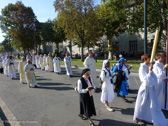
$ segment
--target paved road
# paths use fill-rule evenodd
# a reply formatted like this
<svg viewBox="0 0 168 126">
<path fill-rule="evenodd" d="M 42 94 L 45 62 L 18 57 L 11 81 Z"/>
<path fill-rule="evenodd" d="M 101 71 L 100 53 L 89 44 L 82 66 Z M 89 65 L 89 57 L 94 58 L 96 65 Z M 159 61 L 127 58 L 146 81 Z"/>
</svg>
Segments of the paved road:
<svg viewBox="0 0 168 126">
<path fill-rule="evenodd" d="M 54 73 L 42 71 L 40 70 L 36 70 L 37 80 L 39 87 L 30 89 L 26 84 L 20 84 L 18 79 L 12 80 L 4 75 L 0 75 L 0 96 L 4 101 L 19 122 L 21 126 L 88 126 L 89 124 L 87 120 L 85 121 L 82 120 L 77 116 L 79 112 L 79 96 L 74 90 L 76 83 L 79 78 L 81 73 L 81 69 L 73 69 L 74 77 L 70 78 L 65 75 L 65 70 L 63 67 L 62 71 L 62 75 L 58 75 Z M 133 92 L 128 97 L 129 103 L 127 103 L 121 98 L 115 97 L 114 101 L 109 105 L 116 111 L 112 112 L 108 112 L 100 101 L 100 97 L 101 93 L 95 93 L 94 98 L 97 114 L 97 116 L 93 117 L 95 123 L 99 126 L 139 126 L 132 121 L 137 90 L 137 87 L 134 78 L 138 79 L 138 83 L 140 83 L 136 73 L 132 74 L 131 85 Z M 99 72 L 96 74 L 99 75 Z"/>
</svg>

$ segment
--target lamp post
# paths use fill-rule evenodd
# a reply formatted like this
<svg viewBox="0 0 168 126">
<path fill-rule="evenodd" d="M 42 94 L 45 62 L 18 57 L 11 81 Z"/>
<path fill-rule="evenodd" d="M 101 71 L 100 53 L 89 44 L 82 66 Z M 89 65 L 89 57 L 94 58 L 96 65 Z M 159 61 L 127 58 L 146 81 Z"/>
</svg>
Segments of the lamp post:
<svg viewBox="0 0 168 126">
<path fill-rule="evenodd" d="M 144 0 L 144 54 L 148 53 L 147 52 L 147 0 Z"/>
<path fill-rule="evenodd" d="M 35 47 L 35 51 L 37 54 L 37 47 L 36 34 L 36 15 L 34 18 L 34 37 Z"/>
</svg>

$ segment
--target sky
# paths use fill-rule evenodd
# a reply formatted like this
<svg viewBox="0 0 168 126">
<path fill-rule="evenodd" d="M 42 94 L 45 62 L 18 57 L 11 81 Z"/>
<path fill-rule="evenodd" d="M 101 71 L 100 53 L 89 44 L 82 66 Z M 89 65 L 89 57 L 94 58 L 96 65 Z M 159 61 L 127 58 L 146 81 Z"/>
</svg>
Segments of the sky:
<svg viewBox="0 0 168 126">
<path fill-rule="evenodd" d="M 26 6 L 28 6 L 32 8 L 34 12 L 37 17 L 37 19 L 41 22 L 45 22 L 49 19 L 51 19 L 51 20 L 55 18 L 57 16 L 57 12 L 56 14 L 53 4 L 55 0 L 19 0 Z M 0 0 L 0 16 L 1 14 L 1 10 L 10 3 L 11 3 L 15 4 L 17 0 Z M 0 44 L 4 39 L 3 35 L 4 35 L 1 30 L 0 28 Z M 95 4 L 100 4 L 100 1 L 102 0 L 94 0 L 95 2 Z"/>
</svg>

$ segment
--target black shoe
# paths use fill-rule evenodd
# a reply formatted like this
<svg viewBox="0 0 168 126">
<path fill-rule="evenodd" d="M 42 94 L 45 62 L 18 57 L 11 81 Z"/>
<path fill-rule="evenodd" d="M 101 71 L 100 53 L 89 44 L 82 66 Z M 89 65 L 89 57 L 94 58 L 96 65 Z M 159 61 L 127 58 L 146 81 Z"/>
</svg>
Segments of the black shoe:
<svg viewBox="0 0 168 126">
<path fill-rule="evenodd" d="M 39 86 L 35 85 L 34 88 L 37 88 Z"/>
<path fill-rule="evenodd" d="M 133 93 L 133 91 L 129 89 L 127 89 L 128 93 Z"/>
<path fill-rule="evenodd" d="M 87 118 L 80 114 L 78 115 L 82 120 L 86 120 Z"/>
</svg>

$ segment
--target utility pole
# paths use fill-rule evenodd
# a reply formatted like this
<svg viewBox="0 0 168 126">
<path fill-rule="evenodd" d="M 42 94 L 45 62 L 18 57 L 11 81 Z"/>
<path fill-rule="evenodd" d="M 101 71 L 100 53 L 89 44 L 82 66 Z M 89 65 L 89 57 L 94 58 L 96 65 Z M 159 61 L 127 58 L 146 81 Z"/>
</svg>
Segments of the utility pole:
<svg viewBox="0 0 168 126">
<path fill-rule="evenodd" d="M 147 0 L 144 0 L 144 54 L 147 54 Z"/>
</svg>

